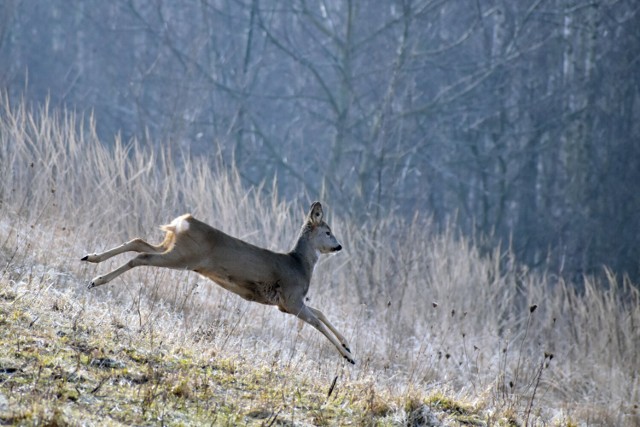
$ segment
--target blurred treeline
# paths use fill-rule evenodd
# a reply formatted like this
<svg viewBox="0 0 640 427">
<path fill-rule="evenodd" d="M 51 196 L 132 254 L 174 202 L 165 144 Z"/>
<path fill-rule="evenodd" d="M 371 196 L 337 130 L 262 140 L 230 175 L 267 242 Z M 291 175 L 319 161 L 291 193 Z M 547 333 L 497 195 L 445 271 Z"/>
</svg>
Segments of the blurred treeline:
<svg viewBox="0 0 640 427">
<path fill-rule="evenodd" d="M 84 0 L 3 0 L 0 4 L 0 86 L 15 103 L 23 98 L 36 105 L 47 102 L 93 113 L 102 139 L 113 142 L 115 134 L 156 144 L 169 144 L 177 150 L 234 161 L 247 184 L 276 180 L 283 198 L 323 198 L 337 211 L 374 221 L 390 214 L 412 217 L 418 211 L 442 223 L 454 221 L 465 234 L 492 237 L 480 241 L 511 246 L 522 262 L 573 278 L 602 271 L 603 265 L 640 279 L 640 9 L 635 0 L 313 0 Z"/>
</svg>

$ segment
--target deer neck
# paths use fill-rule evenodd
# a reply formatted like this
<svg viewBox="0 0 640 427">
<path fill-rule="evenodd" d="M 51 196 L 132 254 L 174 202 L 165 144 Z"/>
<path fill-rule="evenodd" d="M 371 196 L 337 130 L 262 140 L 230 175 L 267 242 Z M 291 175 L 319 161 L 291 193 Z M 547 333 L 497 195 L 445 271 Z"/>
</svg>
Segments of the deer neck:
<svg viewBox="0 0 640 427">
<path fill-rule="evenodd" d="M 290 254 L 299 261 L 302 267 L 304 274 L 310 279 L 315 266 L 319 258 L 319 253 L 310 243 L 308 237 L 303 233 L 302 233 Z"/>
</svg>

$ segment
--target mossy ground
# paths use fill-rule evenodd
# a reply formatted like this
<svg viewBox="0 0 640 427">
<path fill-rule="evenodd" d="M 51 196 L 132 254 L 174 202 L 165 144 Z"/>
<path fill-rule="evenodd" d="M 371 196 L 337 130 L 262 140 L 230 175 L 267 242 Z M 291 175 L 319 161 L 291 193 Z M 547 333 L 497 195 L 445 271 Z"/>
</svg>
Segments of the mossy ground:
<svg viewBox="0 0 640 427">
<path fill-rule="evenodd" d="M 485 425 L 482 414 L 470 407 L 443 396 L 416 393 L 393 395 L 377 389 L 373 382 L 366 379 L 350 380 L 348 373 L 338 372 L 335 383 L 300 372 L 297 367 L 275 360 L 272 364 L 256 363 L 249 354 L 228 355 L 176 344 L 159 330 L 132 327 L 117 320 L 104 306 L 86 307 L 70 292 L 51 289 L 45 278 L 37 285 L 4 278 L 0 284 L 0 423 L 16 425 L 286 425 L 403 425 L 408 414 L 426 404 L 448 425 Z"/>
</svg>

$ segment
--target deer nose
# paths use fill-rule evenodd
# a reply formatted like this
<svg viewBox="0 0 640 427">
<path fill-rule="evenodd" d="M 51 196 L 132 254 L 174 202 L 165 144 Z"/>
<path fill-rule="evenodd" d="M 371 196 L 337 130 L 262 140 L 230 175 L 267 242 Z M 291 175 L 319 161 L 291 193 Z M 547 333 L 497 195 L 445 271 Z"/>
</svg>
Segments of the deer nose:
<svg viewBox="0 0 640 427">
<path fill-rule="evenodd" d="M 341 247 L 343 246 L 339 245 L 332 250 L 335 252 L 339 251 L 343 248 Z"/>
</svg>

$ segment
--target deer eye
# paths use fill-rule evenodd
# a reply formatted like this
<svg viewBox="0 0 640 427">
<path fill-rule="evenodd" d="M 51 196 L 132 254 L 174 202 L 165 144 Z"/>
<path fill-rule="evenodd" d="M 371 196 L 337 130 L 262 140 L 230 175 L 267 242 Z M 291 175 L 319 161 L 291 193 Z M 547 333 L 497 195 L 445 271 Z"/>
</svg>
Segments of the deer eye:
<svg viewBox="0 0 640 427">
<path fill-rule="evenodd" d="M 329 232 L 328 230 L 326 233 L 327 236 L 330 236 L 331 234 L 330 230 Z"/>
</svg>

